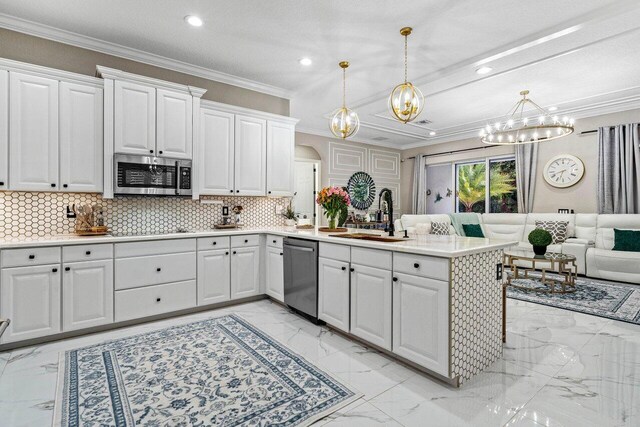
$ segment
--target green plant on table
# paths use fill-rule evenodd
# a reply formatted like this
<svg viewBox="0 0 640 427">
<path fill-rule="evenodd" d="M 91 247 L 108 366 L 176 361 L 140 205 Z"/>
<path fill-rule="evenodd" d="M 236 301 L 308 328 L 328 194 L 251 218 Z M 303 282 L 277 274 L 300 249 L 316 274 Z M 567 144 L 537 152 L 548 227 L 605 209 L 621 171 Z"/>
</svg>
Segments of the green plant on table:
<svg viewBox="0 0 640 427">
<path fill-rule="evenodd" d="M 551 244 L 553 239 L 551 234 L 547 231 L 543 229 L 537 229 L 532 230 L 529 234 L 528 237 L 528 242 L 534 246 L 545 247 Z"/>
</svg>

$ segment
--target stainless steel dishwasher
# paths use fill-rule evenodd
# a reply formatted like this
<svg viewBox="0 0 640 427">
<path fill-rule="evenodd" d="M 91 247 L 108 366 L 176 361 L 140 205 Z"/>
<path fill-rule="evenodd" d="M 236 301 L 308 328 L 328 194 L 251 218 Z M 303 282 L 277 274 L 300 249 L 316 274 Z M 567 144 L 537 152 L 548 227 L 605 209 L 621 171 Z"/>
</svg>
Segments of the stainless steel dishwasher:
<svg viewBox="0 0 640 427">
<path fill-rule="evenodd" d="M 314 241 L 295 238 L 285 238 L 283 244 L 284 260 L 284 302 L 291 308 L 305 315 L 317 323 L 318 309 L 318 242 Z"/>
</svg>

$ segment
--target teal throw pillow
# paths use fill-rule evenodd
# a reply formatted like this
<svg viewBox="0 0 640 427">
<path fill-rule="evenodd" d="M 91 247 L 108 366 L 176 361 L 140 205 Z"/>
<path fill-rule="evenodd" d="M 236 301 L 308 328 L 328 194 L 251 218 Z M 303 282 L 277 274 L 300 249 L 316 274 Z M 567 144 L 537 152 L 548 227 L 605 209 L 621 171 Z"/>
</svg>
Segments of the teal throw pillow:
<svg viewBox="0 0 640 427">
<path fill-rule="evenodd" d="M 614 229 L 614 244 L 613 251 L 621 251 L 640 252 L 640 230 L 628 230 Z"/>
<path fill-rule="evenodd" d="M 484 235 L 480 224 L 462 224 L 463 229 L 466 237 L 475 237 L 482 238 L 486 237 Z"/>
</svg>

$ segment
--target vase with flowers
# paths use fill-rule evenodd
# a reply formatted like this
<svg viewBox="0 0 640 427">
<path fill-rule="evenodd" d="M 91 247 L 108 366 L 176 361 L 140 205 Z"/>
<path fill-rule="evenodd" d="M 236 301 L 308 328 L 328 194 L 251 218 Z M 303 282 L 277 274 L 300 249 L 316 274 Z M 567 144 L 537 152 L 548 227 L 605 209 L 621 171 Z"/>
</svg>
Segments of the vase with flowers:
<svg viewBox="0 0 640 427">
<path fill-rule="evenodd" d="M 351 204 L 350 197 L 347 191 L 339 187 L 333 187 L 324 187 L 319 193 L 316 200 L 317 204 L 323 208 L 328 221 L 328 225 L 330 229 L 336 229 L 336 218 L 344 209 Z"/>
</svg>

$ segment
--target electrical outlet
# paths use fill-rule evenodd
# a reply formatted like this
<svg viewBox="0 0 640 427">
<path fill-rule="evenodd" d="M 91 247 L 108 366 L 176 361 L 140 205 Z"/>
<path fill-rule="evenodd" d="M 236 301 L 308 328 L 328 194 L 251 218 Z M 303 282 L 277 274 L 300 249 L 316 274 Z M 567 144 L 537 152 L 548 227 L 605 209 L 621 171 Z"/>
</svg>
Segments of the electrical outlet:
<svg viewBox="0 0 640 427">
<path fill-rule="evenodd" d="M 502 263 L 498 263 L 496 266 L 496 280 L 502 280 L 503 276 L 503 265 Z"/>
<path fill-rule="evenodd" d="M 224 216 L 228 216 L 229 214 L 229 207 L 227 206 L 223 206 L 222 209 L 222 215 Z"/>
</svg>

